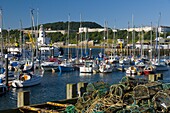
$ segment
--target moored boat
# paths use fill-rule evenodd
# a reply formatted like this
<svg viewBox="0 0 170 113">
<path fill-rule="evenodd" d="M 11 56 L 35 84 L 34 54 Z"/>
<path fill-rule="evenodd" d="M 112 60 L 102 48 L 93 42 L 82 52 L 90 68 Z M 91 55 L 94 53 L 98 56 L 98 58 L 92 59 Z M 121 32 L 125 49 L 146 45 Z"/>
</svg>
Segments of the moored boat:
<svg viewBox="0 0 170 113">
<path fill-rule="evenodd" d="M 112 68 L 111 64 L 105 62 L 101 62 L 99 66 L 99 72 L 104 73 L 111 73 L 113 70 L 113 66 Z"/>
<path fill-rule="evenodd" d="M 131 66 L 126 70 L 126 74 L 129 75 L 137 75 L 137 68 L 133 66 Z"/>
<path fill-rule="evenodd" d="M 58 59 L 54 58 L 52 58 L 48 59 L 48 60 L 41 63 L 41 66 L 44 71 L 51 71 L 52 69 L 57 70 L 58 70 L 59 63 L 61 63 Z"/>
<path fill-rule="evenodd" d="M 13 80 L 12 83 L 12 87 L 19 88 L 24 87 L 28 87 L 40 84 L 41 82 L 41 80 L 43 76 L 42 75 L 27 73 L 23 73 L 25 74 L 21 74 L 19 77 L 19 79 Z"/>
<path fill-rule="evenodd" d="M 88 61 L 85 61 L 83 66 L 79 67 L 80 69 L 80 73 L 90 73 L 97 72 L 98 68 L 98 67 L 94 61 L 92 60 Z"/>
<path fill-rule="evenodd" d="M 150 66 L 146 66 L 143 71 L 144 75 L 154 74 L 156 71 L 156 67 L 152 65 L 148 65 Z"/>
<path fill-rule="evenodd" d="M 1 95 L 5 94 L 7 90 L 7 86 L 5 84 L 1 83 L 0 84 L 0 95 Z"/>
</svg>

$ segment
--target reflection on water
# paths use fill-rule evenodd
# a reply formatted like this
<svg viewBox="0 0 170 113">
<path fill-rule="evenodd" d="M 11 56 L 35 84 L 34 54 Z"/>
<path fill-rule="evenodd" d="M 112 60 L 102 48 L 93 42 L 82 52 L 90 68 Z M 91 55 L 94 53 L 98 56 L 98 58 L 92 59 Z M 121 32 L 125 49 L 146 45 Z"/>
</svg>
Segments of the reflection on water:
<svg viewBox="0 0 170 113">
<path fill-rule="evenodd" d="M 120 79 L 123 75 L 123 73 L 117 73 L 116 75 L 113 73 L 107 74 L 103 74 L 103 75 L 98 73 L 94 74 L 86 73 L 79 73 L 79 71 L 74 71 L 72 72 L 68 72 L 58 73 L 60 72 L 53 73 L 49 72 L 45 72 L 42 80 L 40 85 L 35 86 L 26 88 L 22 88 L 16 89 L 18 88 L 11 88 L 11 90 L 1 97 L 0 106 L 1 104 L 0 109 L 14 108 L 17 107 L 17 93 L 21 91 L 30 91 L 30 103 L 32 104 L 36 104 L 43 103 L 48 101 L 52 101 L 64 99 L 66 98 L 66 84 L 73 83 L 83 82 L 90 83 L 98 81 L 102 81 L 110 83 L 115 83 L 115 82 L 120 80 Z"/>
<path fill-rule="evenodd" d="M 88 76 L 92 76 L 92 73 L 80 73 L 79 76 L 81 77 L 83 77 L 86 76 L 84 77 Z"/>
<path fill-rule="evenodd" d="M 91 83 L 99 81 L 103 81 L 109 83 L 109 84 L 113 84 L 118 83 L 121 79 L 121 78 L 125 76 L 125 72 L 121 72 L 105 73 L 98 73 L 94 74 L 88 73 L 79 73 L 79 71 L 74 71 L 72 72 L 66 72 L 62 73 L 56 72 L 57 73 L 45 72 L 41 83 L 42 84 L 40 84 L 36 86 L 25 88 L 21 88 L 17 89 L 15 88 L 11 88 L 11 90 L 4 95 L 0 97 L 0 109 L 2 109 L 15 108 L 17 105 L 17 93 L 20 91 L 30 91 L 30 98 L 31 104 L 37 104 L 44 103 L 48 101 L 52 101 L 64 99 L 66 98 L 66 84 L 72 83 L 76 83 L 81 82 Z M 170 82 L 170 78 L 168 74 L 169 74 L 170 71 L 166 71 L 168 72 L 164 72 L 164 80 Z"/>
<path fill-rule="evenodd" d="M 20 91 L 30 91 L 30 98 L 31 104 L 37 104 L 44 103 L 48 101 L 52 101 L 64 99 L 66 98 L 66 84 L 72 83 L 76 83 L 81 82 L 91 83 L 99 81 L 103 81 L 109 83 L 109 84 L 113 84 L 118 83 L 121 79 L 121 78 L 125 76 L 125 72 L 113 71 L 115 72 L 104 74 L 106 73 L 98 73 L 94 74 L 84 73 L 79 73 L 79 71 L 74 71 L 72 72 L 64 72 L 60 73 L 60 72 L 53 73 L 49 72 L 45 72 L 42 80 L 40 84 L 36 86 L 25 88 L 21 88 L 17 89 L 15 88 L 11 88 L 11 90 L 4 95 L 0 97 L 0 109 L 4 109 L 13 108 L 17 107 L 17 93 Z M 170 82 L 170 78 L 169 73 L 170 71 L 166 71 L 163 75 L 164 75 L 164 79 Z"/>
</svg>

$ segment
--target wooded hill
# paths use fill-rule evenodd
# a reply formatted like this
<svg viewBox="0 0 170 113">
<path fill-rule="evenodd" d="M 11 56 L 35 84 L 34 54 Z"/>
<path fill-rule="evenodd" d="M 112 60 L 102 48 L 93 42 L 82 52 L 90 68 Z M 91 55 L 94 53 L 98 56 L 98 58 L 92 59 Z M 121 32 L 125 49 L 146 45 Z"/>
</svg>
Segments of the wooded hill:
<svg viewBox="0 0 170 113">
<path fill-rule="evenodd" d="M 66 22 L 59 22 L 49 23 L 43 24 L 43 27 L 49 29 L 47 28 L 51 28 L 51 30 L 67 30 L 68 28 L 68 21 Z M 82 27 L 93 28 L 104 28 L 102 26 L 94 22 L 82 22 L 81 25 Z M 70 30 L 77 31 L 78 31 L 78 30 L 80 26 L 80 22 L 70 22 Z M 31 29 L 31 27 L 27 28 L 24 29 Z"/>
</svg>

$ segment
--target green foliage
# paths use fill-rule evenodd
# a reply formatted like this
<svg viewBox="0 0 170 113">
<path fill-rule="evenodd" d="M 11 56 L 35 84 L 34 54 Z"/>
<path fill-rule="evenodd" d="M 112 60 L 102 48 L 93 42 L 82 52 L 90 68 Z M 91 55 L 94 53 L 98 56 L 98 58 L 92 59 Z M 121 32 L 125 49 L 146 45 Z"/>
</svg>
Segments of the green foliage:
<svg viewBox="0 0 170 113">
<path fill-rule="evenodd" d="M 49 23 L 43 24 L 44 28 L 48 28 L 46 29 L 51 28 L 53 30 L 68 30 L 68 21 L 66 22 L 59 22 Z M 94 22 L 82 22 L 82 27 L 95 28 L 102 28 L 102 26 Z M 70 30 L 73 31 L 78 31 L 78 30 L 80 26 L 80 22 L 70 22 Z M 28 28 L 24 28 L 27 29 L 29 29 L 30 31 L 31 27 Z"/>
<path fill-rule="evenodd" d="M 108 37 L 107 36 L 107 32 L 105 32 L 105 42 L 106 42 L 108 38 L 108 42 L 110 44 L 114 42 L 115 45 L 117 43 L 117 39 L 124 39 L 126 43 L 127 42 L 131 44 L 132 42 L 132 32 L 128 32 L 125 30 L 117 30 L 117 32 L 115 32 L 115 38 L 113 32 L 110 28 L 108 31 Z M 81 37 L 79 33 L 78 34 L 78 30 L 80 26 L 80 22 L 70 22 L 70 30 L 69 39 L 69 43 L 74 44 L 81 41 Z M 86 37 L 87 40 L 95 40 L 93 41 L 97 44 L 100 44 L 104 42 L 104 32 L 90 32 L 85 35 L 85 33 L 82 33 L 82 40 L 85 40 L 85 37 Z M 68 27 L 68 22 L 56 22 L 54 23 L 50 23 L 44 24 L 44 28 L 46 29 L 50 28 L 53 30 L 65 30 L 67 33 Z M 68 33 L 64 34 L 57 32 L 55 33 L 47 33 L 46 36 L 51 38 L 52 42 L 67 42 L 68 40 Z M 12 42 L 12 43 L 19 40 L 20 35 L 20 31 L 18 30 L 10 30 L 10 32 L 6 31 L 8 30 L 3 30 L 3 37 L 5 42 L 8 37 L 8 32 L 10 35 L 10 42 Z M 103 28 L 102 26 L 94 22 L 82 22 L 82 27 L 95 28 Z M 142 37 L 141 32 L 135 32 L 134 30 L 134 43 L 141 39 L 142 39 Z M 145 32 L 143 31 L 144 40 L 150 40 L 151 36 L 150 33 L 152 32 Z M 159 35 L 162 37 L 165 37 L 170 36 L 170 32 L 167 32 L 169 33 Z M 152 40 L 154 40 L 156 36 L 155 33 L 155 31 L 153 31 L 152 34 Z M 30 40 L 29 39 L 28 35 L 26 33 L 25 35 L 26 41 Z M 24 28 L 27 29 L 32 29 L 30 28 Z M 128 34 L 128 39 L 127 37 Z"/>
</svg>

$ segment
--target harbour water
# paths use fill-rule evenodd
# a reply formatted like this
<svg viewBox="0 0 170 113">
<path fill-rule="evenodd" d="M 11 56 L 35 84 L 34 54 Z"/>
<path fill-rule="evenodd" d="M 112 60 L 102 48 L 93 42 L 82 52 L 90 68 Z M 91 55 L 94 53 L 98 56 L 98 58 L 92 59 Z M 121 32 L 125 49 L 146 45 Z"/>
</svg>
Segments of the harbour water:
<svg viewBox="0 0 170 113">
<path fill-rule="evenodd" d="M 100 73 L 92 74 L 80 74 L 78 70 L 71 72 L 66 72 L 58 73 L 60 72 L 53 73 L 49 72 L 45 72 L 42 80 L 41 84 L 40 84 L 36 86 L 25 88 L 21 88 L 17 89 L 15 88 L 11 88 L 6 94 L 1 96 L 0 99 L 0 110 L 4 109 L 15 108 L 17 107 L 17 93 L 20 91 L 30 91 L 30 103 L 33 104 L 37 104 L 44 103 L 48 101 L 52 101 L 61 100 L 66 98 L 66 84 L 73 83 L 83 82 L 92 83 L 98 81 L 102 81 L 112 84 L 118 83 L 121 79 L 121 78 L 125 76 L 125 72 L 115 71 L 111 73 L 105 74 Z M 164 79 L 166 82 L 170 82 L 170 78 L 169 76 L 170 70 L 168 71 L 163 72 L 164 78 Z M 93 51 L 94 56 L 95 55 L 101 50 L 97 49 Z M 73 54 L 75 54 L 74 51 Z"/>
</svg>

